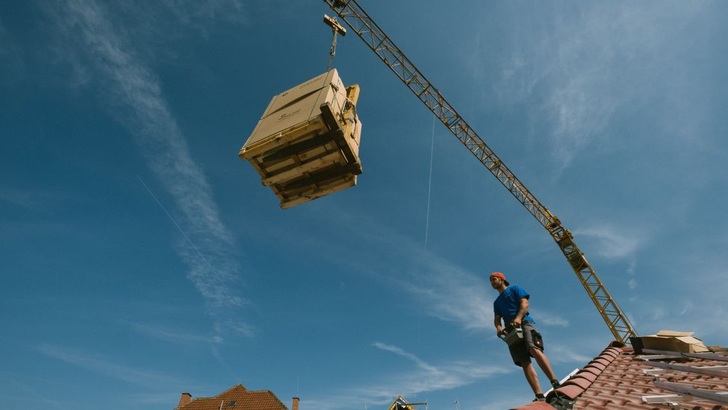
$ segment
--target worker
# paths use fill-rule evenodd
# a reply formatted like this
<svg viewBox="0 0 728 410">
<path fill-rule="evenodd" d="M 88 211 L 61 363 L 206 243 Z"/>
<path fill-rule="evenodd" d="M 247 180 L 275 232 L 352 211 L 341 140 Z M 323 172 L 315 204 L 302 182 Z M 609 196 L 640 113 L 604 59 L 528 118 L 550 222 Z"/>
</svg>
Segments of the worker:
<svg viewBox="0 0 728 410">
<path fill-rule="evenodd" d="M 510 285 L 503 273 L 494 271 L 490 276 L 490 283 L 493 289 L 498 291 L 499 295 L 494 302 L 494 323 L 498 337 L 504 337 L 507 333 L 515 328 L 521 328 L 523 336 L 522 342 L 518 342 L 508 346 L 515 365 L 521 367 L 528 382 L 536 397 L 535 401 L 545 401 L 535 369 L 531 362 L 531 356 L 535 359 L 541 369 L 549 379 L 554 389 L 560 387 L 559 382 L 554 373 L 546 356 L 543 351 L 543 342 L 540 334 L 536 331 L 533 320 L 529 314 L 529 301 L 530 295 L 521 287 L 517 285 Z"/>
</svg>

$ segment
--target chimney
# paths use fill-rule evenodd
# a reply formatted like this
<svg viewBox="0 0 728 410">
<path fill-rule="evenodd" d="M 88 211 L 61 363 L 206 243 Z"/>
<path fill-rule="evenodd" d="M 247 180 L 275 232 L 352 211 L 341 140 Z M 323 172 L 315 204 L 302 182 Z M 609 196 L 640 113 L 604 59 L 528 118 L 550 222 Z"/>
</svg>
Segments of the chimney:
<svg viewBox="0 0 728 410">
<path fill-rule="evenodd" d="M 299 403 L 300 399 L 297 397 L 293 397 L 292 406 L 291 410 L 299 410 Z"/>
<path fill-rule="evenodd" d="M 182 393 L 180 398 L 179 403 L 177 407 L 178 409 L 187 404 L 191 401 L 191 397 L 192 397 L 190 393 L 184 392 L 186 393 Z"/>
</svg>

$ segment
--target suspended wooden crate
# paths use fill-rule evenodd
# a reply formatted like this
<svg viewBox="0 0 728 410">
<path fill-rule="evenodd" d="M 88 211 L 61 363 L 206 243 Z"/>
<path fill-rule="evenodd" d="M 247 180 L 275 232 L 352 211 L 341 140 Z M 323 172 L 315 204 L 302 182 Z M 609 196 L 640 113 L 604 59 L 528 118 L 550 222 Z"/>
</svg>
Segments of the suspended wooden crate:
<svg viewBox="0 0 728 410">
<path fill-rule="evenodd" d="M 281 208 L 288 208 L 355 185 L 357 175 L 362 172 L 359 148 L 362 125 L 356 113 L 356 103 L 360 88 L 355 85 L 345 88 L 335 68 L 272 98 L 262 117 L 239 153 L 241 159 L 249 161 L 261 177 L 262 185 L 269 186 L 279 199 Z"/>
</svg>

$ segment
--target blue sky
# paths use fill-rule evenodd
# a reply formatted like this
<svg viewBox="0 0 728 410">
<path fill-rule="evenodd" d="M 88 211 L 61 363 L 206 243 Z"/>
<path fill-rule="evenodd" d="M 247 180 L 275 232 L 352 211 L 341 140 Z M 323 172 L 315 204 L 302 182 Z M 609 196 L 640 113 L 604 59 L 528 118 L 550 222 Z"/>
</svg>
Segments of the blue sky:
<svg viewBox="0 0 728 410">
<path fill-rule="evenodd" d="M 600 353 L 613 338 L 548 233 L 426 109 L 353 33 L 339 40 L 335 64 L 345 84 L 361 85 L 358 112 L 363 123 L 361 154 L 364 170 L 356 187 L 283 211 L 250 165 L 236 156 L 272 96 L 326 71 L 331 33 L 321 16 L 333 13 L 320 1 L 249 0 L 126 2 L 71 0 L 65 2 L 11 1 L 0 3 L 0 320 L 0 396 L 7 407 L 29 409 L 172 409 L 183 392 L 210 397 L 240 382 L 252 390 L 270 389 L 286 404 L 299 395 L 302 409 L 384 409 L 398 393 L 413 401 L 428 401 L 430 409 L 500 409 L 531 400 L 531 391 L 492 328 L 492 291 L 486 275 L 497 269 L 531 292 L 532 311 L 554 368 L 562 377 Z M 692 331 L 707 344 L 728 344 L 726 317 L 728 225 L 724 210 L 728 192 L 728 47 L 725 41 L 728 3 L 716 1 L 577 2 L 361 0 L 365 9 L 546 207 L 562 220 L 640 335 L 667 329 Z"/>
</svg>

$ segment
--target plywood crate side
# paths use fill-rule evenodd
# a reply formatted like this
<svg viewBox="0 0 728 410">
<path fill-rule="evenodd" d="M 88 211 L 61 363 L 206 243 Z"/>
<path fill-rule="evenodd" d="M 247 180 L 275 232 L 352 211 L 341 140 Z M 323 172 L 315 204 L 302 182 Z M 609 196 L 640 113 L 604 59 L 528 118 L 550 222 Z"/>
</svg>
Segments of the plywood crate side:
<svg viewBox="0 0 728 410">
<path fill-rule="evenodd" d="M 273 136 L 279 133 L 285 134 L 287 130 L 303 122 L 316 117 L 320 114 L 320 108 L 317 107 L 316 103 L 319 99 L 319 95 L 309 95 L 309 96 L 287 107 L 261 119 L 243 147 L 248 147 L 260 143 L 264 143 Z"/>
<path fill-rule="evenodd" d="M 264 112 L 262 117 L 267 116 L 295 100 L 324 88 L 330 81 L 327 81 L 327 77 L 331 76 L 331 72 L 326 72 L 295 86 L 288 89 L 274 96 Z"/>
<path fill-rule="evenodd" d="M 359 155 L 362 125 L 352 105 L 347 106 L 347 91 L 335 68 L 273 97 L 253 131 L 239 151 L 240 158 L 249 161 L 261 178 L 261 183 L 269 187 L 280 200 L 282 208 L 288 208 L 347 188 L 355 185 L 357 176 L 361 171 L 361 161 Z M 322 112 L 322 106 L 328 107 Z"/>
<path fill-rule="evenodd" d="M 359 156 L 359 144 L 361 136 L 361 122 L 357 121 L 348 124 L 344 131 L 344 135 L 337 141 L 344 155 L 349 163 L 354 163 L 359 164 L 359 169 L 361 169 L 361 160 Z"/>
<path fill-rule="evenodd" d="M 325 166 L 305 171 L 297 177 L 275 185 L 277 190 L 294 192 L 303 189 L 303 187 L 324 184 L 331 180 L 340 179 L 351 179 L 357 175 L 352 171 L 356 168 L 356 164 L 350 164 L 338 162 L 327 162 Z"/>
<path fill-rule="evenodd" d="M 239 156 L 244 160 L 261 156 L 269 156 L 275 153 L 279 150 L 306 139 L 312 138 L 328 129 L 326 125 L 320 117 L 314 117 L 274 134 L 268 135 L 265 138 L 256 140 L 252 143 L 246 143 L 239 152 Z"/>
<path fill-rule="evenodd" d="M 338 116 L 345 101 L 341 93 L 336 93 L 331 88 L 318 95 L 311 95 L 267 117 L 261 119 L 241 150 L 241 153 L 256 150 L 256 147 L 263 147 L 269 143 L 280 144 L 280 141 L 276 142 L 276 138 L 283 138 L 289 141 L 296 138 L 300 132 L 302 123 L 309 121 L 315 122 L 317 127 L 314 131 L 320 133 L 328 132 L 328 127 L 319 119 L 321 114 L 321 105 L 327 102 Z M 254 154 L 246 154 L 247 157 Z"/>
<path fill-rule="evenodd" d="M 313 172 L 334 165 L 342 165 L 345 163 L 345 159 L 339 152 L 330 152 L 329 154 L 315 158 L 315 159 L 305 162 L 298 163 L 279 172 L 273 173 L 269 173 L 270 176 L 262 180 L 264 185 L 283 184 L 296 179 L 308 172 Z"/>
<path fill-rule="evenodd" d="M 277 195 L 281 202 L 281 208 L 285 209 L 308 202 L 339 191 L 352 187 L 356 185 L 356 176 L 346 179 L 335 180 L 323 185 L 313 185 L 304 191 L 294 194 L 288 193 L 288 195 L 284 194 Z"/>
<path fill-rule="evenodd" d="M 323 89 L 331 86 L 335 92 L 344 88 L 343 82 L 340 78 L 336 69 L 331 70 L 305 82 L 294 87 L 279 94 L 274 97 L 264 113 L 263 117 L 270 115 L 299 99 L 318 92 Z"/>
<path fill-rule="evenodd" d="M 302 138 L 287 146 L 283 146 L 278 149 L 267 152 L 268 155 L 259 155 L 251 157 L 249 160 L 259 166 L 262 171 L 260 174 L 263 177 L 271 177 L 283 172 L 287 172 L 291 167 L 303 165 L 320 157 L 333 153 L 338 157 L 341 157 L 341 162 L 345 163 L 346 159 L 339 148 L 338 143 L 334 137 L 341 134 L 341 131 L 318 135 L 313 134 L 306 138 Z"/>
</svg>

